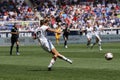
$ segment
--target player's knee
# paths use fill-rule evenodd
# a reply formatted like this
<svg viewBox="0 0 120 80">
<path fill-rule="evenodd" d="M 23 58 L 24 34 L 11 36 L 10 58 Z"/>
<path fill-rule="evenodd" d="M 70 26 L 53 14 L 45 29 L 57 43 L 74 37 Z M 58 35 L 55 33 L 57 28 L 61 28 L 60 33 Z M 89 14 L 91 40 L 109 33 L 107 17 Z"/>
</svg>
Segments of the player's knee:
<svg viewBox="0 0 120 80">
<path fill-rule="evenodd" d="M 53 56 L 54 60 L 56 60 L 58 58 L 55 56 Z"/>
<path fill-rule="evenodd" d="M 55 54 L 54 57 L 56 58 L 60 55 L 57 54 Z"/>
</svg>

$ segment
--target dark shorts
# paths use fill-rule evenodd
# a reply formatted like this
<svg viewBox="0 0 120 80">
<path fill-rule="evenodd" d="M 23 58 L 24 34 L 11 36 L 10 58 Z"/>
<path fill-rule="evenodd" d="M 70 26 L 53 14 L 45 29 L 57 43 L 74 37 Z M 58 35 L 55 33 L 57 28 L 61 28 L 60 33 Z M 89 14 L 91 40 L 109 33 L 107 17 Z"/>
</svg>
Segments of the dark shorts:
<svg viewBox="0 0 120 80">
<path fill-rule="evenodd" d="M 18 41 L 18 38 L 11 38 L 11 43 L 14 43 Z"/>
<path fill-rule="evenodd" d="M 68 35 L 63 35 L 64 40 L 65 38 L 68 39 Z"/>
</svg>

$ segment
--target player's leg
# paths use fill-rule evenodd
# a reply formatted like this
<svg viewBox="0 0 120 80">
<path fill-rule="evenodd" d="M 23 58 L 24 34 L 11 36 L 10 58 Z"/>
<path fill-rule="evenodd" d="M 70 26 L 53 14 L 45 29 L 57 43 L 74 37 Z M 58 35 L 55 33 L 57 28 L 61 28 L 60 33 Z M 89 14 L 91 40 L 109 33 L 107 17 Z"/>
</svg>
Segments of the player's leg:
<svg viewBox="0 0 120 80">
<path fill-rule="evenodd" d="M 58 37 L 58 44 L 60 44 L 60 34 Z"/>
<path fill-rule="evenodd" d="M 96 36 L 95 39 L 96 41 L 92 44 L 91 49 L 98 43 L 98 40 Z"/>
<path fill-rule="evenodd" d="M 66 35 L 62 36 L 64 37 L 64 47 L 67 48 L 68 48 L 67 44 L 68 36 L 64 36 Z"/>
<path fill-rule="evenodd" d="M 102 50 L 101 43 L 102 41 L 99 35 L 97 37 L 97 41 L 99 48 L 99 50 Z"/>
<path fill-rule="evenodd" d="M 92 35 L 91 34 L 87 34 L 87 49 L 91 44 Z"/>
<path fill-rule="evenodd" d="M 56 41 L 56 42 L 59 46 L 59 38 L 57 36 Z"/>
<path fill-rule="evenodd" d="M 65 42 L 64 43 L 64 47 L 67 48 L 68 48 L 67 43 L 68 39 L 68 35 L 65 35 L 64 38 Z"/>
<path fill-rule="evenodd" d="M 72 61 L 59 53 L 55 48 L 51 41 L 50 40 L 46 40 L 48 41 L 43 42 L 42 48 L 47 51 L 52 53 L 54 55 L 51 60 L 49 65 L 48 66 L 48 70 L 51 70 L 51 68 L 54 64 L 58 56 L 61 60 L 62 59 L 70 63 L 72 63 Z"/>
<path fill-rule="evenodd" d="M 58 39 L 56 39 L 56 44 L 58 44 Z"/>
<path fill-rule="evenodd" d="M 66 35 L 66 44 L 65 48 L 68 48 L 68 44 L 67 46 L 68 42 L 68 35 Z"/>
<path fill-rule="evenodd" d="M 52 48 L 52 53 L 54 56 L 66 61 L 71 64 L 72 64 L 72 60 L 71 60 L 66 57 L 62 55 L 54 48 L 53 50 Z"/>
<path fill-rule="evenodd" d="M 13 38 L 11 38 L 11 42 L 10 51 L 10 55 L 12 55 L 12 53 L 13 47 L 15 42 Z"/>
<path fill-rule="evenodd" d="M 58 44 L 58 38 L 56 34 L 55 36 L 56 40 L 56 44 Z"/>
<path fill-rule="evenodd" d="M 41 45 L 44 50 L 53 54 L 54 55 L 50 61 L 49 65 L 48 66 L 48 70 L 50 71 L 55 62 L 57 58 L 57 54 L 56 56 L 52 51 L 53 48 L 54 50 L 54 47 L 51 41 L 49 40 L 40 41 L 40 39 L 38 39 L 38 41 Z"/>
<path fill-rule="evenodd" d="M 16 54 L 19 55 L 20 55 L 19 50 L 19 42 L 17 38 L 16 43 Z"/>
<path fill-rule="evenodd" d="M 87 39 L 87 48 L 90 44 L 91 40 L 89 39 Z"/>
<path fill-rule="evenodd" d="M 53 66 L 57 58 L 56 56 L 53 56 L 48 66 L 48 70 L 50 71 L 52 66 Z"/>
<path fill-rule="evenodd" d="M 49 65 L 48 66 L 48 70 L 52 70 L 51 69 L 55 62 L 57 58 L 57 57 L 63 60 L 68 62 L 68 63 L 72 64 L 72 60 L 69 59 L 62 55 L 54 48 L 53 48 L 51 52 L 54 56 L 53 57 L 51 60 Z"/>
<path fill-rule="evenodd" d="M 87 38 L 87 48 L 90 46 L 91 42 L 91 38 Z"/>
</svg>

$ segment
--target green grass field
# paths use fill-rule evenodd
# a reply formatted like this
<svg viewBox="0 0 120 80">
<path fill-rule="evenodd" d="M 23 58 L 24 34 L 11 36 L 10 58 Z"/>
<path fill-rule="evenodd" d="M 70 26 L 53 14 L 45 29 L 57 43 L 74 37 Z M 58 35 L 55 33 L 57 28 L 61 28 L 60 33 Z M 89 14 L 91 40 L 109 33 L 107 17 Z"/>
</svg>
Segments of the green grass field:
<svg viewBox="0 0 120 80">
<path fill-rule="evenodd" d="M 20 46 L 20 51 L 21 55 L 19 56 L 18 57 L 15 53 L 15 46 L 13 52 L 13 56 L 9 56 L 9 47 L 0 47 L 0 80 L 120 80 L 120 43 L 103 43 L 103 51 L 99 51 L 97 45 L 92 49 L 92 50 L 88 48 L 87 49 L 85 44 L 69 44 L 67 49 L 63 48 L 63 46 L 62 44 L 58 46 L 56 45 L 55 45 L 57 49 L 60 53 L 73 60 L 73 64 L 69 64 L 66 62 L 62 60 L 58 59 L 57 60 L 54 66 L 52 71 L 47 71 L 47 67 L 50 61 L 52 56 L 51 54 L 46 52 L 43 50 L 42 50 L 40 46 Z M 105 60 L 104 55 L 104 54 L 108 52 L 112 52 L 114 54 L 114 58 L 113 59 L 109 61 Z"/>
</svg>

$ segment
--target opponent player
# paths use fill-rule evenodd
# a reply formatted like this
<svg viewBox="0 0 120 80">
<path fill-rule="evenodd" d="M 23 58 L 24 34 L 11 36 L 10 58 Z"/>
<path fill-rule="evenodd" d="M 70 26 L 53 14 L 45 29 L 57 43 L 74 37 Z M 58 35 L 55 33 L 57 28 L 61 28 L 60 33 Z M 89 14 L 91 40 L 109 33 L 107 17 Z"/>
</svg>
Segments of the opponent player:
<svg viewBox="0 0 120 80">
<path fill-rule="evenodd" d="M 35 33 L 33 37 L 34 39 L 38 39 L 39 43 L 41 44 L 42 48 L 53 54 L 53 56 L 51 60 L 49 65 L 48 66 L 48 70 L 52 70 L 51 69 L 57 58 L 63 59 L 64 60 L 71 64 L 72 64 L 72 61 L 59 53 L 54 46 L 51 41 L 46 38 L 46 34 L 44 34 L 48 31 L 53 32 L 60 34 L 61 34 L 61 31 L 56 31 L 55 29 L 51 29 L 48 25 L 48 20 L 44 20 L 46 21 L 41 21 L 43 25 L 42 26 L 37 28 L 34 33 Z"/>
<path fill-rule="evenodd" d="M 67 43 L 70 32 L 70 30 L 67 25 L 65 25 L 65 29 L 63 29 L 63 33 L 64 45 L 65 48 L 68 48 Z"/>
<path fill-rule="evenodd" d="M 103 28 L 101 23 L 96 22 L 96 23 L 93 29 L 95 37 L 96 37 L 96 41 L 97 42 L 93 43 L 94 44 L 90 47 L 93 48 L 93 46 L 98 43 L 99 48 L 100 52 L 102 50 L 101 45 L 101 41 L 102 41 L 100 37 L 100 32 L 101 32 Z"/>
</svg>

